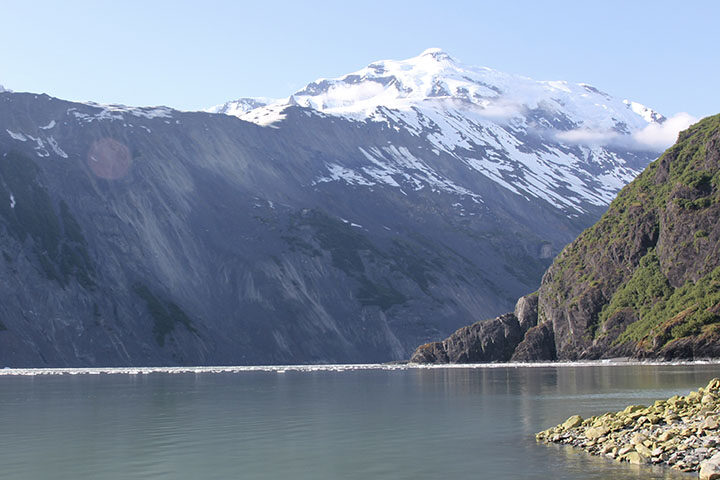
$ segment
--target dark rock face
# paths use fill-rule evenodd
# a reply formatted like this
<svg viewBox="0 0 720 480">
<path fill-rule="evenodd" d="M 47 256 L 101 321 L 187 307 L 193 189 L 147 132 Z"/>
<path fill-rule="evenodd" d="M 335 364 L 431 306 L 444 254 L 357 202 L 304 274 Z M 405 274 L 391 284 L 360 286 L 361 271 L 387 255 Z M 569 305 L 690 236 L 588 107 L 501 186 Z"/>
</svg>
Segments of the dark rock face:
<svg viewBox="0 0 720 480">
<path fill-rule="evenodd" d="M 460 329 L 444 341 L 423 345 L 413 354 L 410 361 L 416 363 L 476 363 L 509 360 L 515 348 L 522 338 L 522 332 L 517 319 L 514 314 L 506 314 L 491 320 L 482 321 Z"/>
<path fill-rule="evenodd" d="M 528 329 L 532 329 L 537 321 L 537 295 L 532 294 L 519 299 L 516 305 L 515 313 L 509 313 L 490 320 L 477 322 L 471 325 L 458 330 L 442 342 L 434 342 L 420 346 L 414 353 L 410 361 L 416 363 L 480 363 L 485 362 L 508 361 L 511 357 Z"/>
<path fill-rule="evenodd" d="M 514 315 L 530 328 L 511 356 L 513 361 L 564 360 L 591 359 L 630 356 L 641 358 L 685 358 L 716 357 L 720 355 L 720 115 L 707 118 L 680 134 L 679 141 L 622 191 L 598 223 L 585 231 L 559 254 L 544 276 L 536 297 L 536 307 L 527 308 L 519 302 Z M 504 360 L 504 352 L 489 360 Z M 482 339 L 473 338 L 474 343 L 482 343 Z"/>
<path fill-rule="evenodd" d="M 410 361 L 414 363 L 435 363 L 444 364 L 451 363 L 444 343 L 442 342 L 432 342 L 418 347 L 411 358 Z"/>
<path fill-rule="evenodd" d="M 535 326 L 528 330 L 520 343 L 515 349 L 510 361 L 517 362 L 546 361 L 552 361 L 557 359 L 557 355 L 555 347 L 554 337 L 551 324 L 546 323 Z"/>
<path fill-rule="evenodd" d="M 715 332 L 711 335 L 702 335 L 679 339 L 664 346 L 660 349 L 653 352 L 652 354 L 664 359 L 669 360 L 681 358 L 686 359 L 692 359 L 715 358 L 720 357 L 720 336 Z"/>
</svg>

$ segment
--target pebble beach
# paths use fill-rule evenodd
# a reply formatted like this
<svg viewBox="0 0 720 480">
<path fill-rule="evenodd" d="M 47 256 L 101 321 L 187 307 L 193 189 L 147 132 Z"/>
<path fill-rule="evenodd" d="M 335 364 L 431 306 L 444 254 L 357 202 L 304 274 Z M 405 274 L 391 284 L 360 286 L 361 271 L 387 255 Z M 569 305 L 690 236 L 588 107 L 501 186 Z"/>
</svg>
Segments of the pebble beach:
<svg viewBox="0 0 720 480">
<path fill-rule="evenodd" d="M 584 419 L 578 415 L 571 416 L 565 422 L 536 434 L 536 439 L 541 442 L 571 445 L 594 455 L 603 455 L 620 462 L 661 465 L 686 472 L 697 472 L 700 478 L 706 480 L 720 479 L 720 379 L 715 378 L 705 386 L 684 396 L 674 396 L 665 400 L 658 400 L 652 406 L 630 405 L 621 411 L 608 413 Z"/>
</svg>

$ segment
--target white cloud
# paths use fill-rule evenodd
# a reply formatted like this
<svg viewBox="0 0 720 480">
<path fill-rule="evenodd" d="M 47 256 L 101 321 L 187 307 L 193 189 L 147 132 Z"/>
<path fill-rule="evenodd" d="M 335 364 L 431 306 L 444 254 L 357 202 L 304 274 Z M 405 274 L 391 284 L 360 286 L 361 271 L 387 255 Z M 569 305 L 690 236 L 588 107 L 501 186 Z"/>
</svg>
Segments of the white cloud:
<svg viewBox="0 0 720 480">
<path fill-rule="evenodd" d="M 585 128 L 555 133 L 555 138 L 561 142 L 590 145 L 613 145 L 636 150 L 647 150 L 661 152 L 674 144 L 680 131 L 684 130 L 697 121 L 697 119 L 684 111 L 666 119 L 663 123 L 651 123 L 629 135 L 620 134 L 614 131 L 602 130 L 596 130 Z"/>
<path fill-rule="evenodd" d="M 321 105 L 325 108 L 347 107 L 368 100 L 373 99 L 385 93 L 386 87 L 380 83 L 371 81 L 355 84 L 350 84 L 338 83 L 329 88 L 327 92 L 308 98 L 309 101 Z"/>
<path fill-rule="evenodd" d="M 575 129 L 576 130 L 562 131 L 555 134 L 556 138 L 561 141 L 569 143 L 596 145 L 606 145 L 617 142 L 620 135 L 615 132 L 603 130 L 579 129 Z"/>
<path fill-rule="evenodd" d="M 480 116 L 492 119 L 496 119 L 500 120 L 509 119 L 513 117 L 518 116 L 527 108 L 520 103 L 498 100 L 500 101 L 485 102 L 482 106 L 482 108 L 477 111 Z"/>
<path fill-rule="evenodd" d="M 632 134 L 633 140 L 640 146 L 659 151 L 664 150 L 676 142 L 679 132 L 686 129 L 699 120 L 688 113 L 682 112 L 666 119 L 662 124 L 654 123 L 648 125 L 643 129 Z"/>
</svg>

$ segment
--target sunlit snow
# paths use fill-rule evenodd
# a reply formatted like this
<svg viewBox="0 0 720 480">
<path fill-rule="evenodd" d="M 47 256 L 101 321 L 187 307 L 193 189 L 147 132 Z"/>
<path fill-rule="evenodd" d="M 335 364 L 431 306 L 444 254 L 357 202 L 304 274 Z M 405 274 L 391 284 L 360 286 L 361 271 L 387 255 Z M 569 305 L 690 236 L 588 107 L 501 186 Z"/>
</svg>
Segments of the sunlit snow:
<svg viewBox="0 0 720 480">
<path fill-rule="evenodd" d="M 172 118 L 173 110 L 167 107 L 162 106 L 158 107 L 131 107 L 117 104 L 103 105 L 92 102 L 87 102 L 86 105 L 94 109 L 93 113 L 84 113 L 73 107 L 68 109 L 67 113 L 84 122 L 90 122 L 104 120 L 124 120 L 124 115 L 131 115 L 137 117 L 148 119 L 163 118 Z"/>
<path fill-rule="evenodd" d="M 319 79 L 284 100 L 246 98 L 215 107 L 208 111 L 227 113 L 258 124 L 281 128 L 288 106 L 306 107 L 305 115 L 331 115 L 355 122 L 381 123 L 394 130 L 407 132 L 431 144 L 420 154 L 405 147 L 368 145 L 360 148 L 366 164 L 342 165 L 338 163 L 327 164 L 327 174 L 317 177 L 315 184 L 336 181 L 365 186 L 380 184 L 401 189 L 443 191 L 480 200 L 478 195 L 439 172 L 435 164 L 439 155 L 448 155 L 467 168 L 487 177 L 515 194 L 544 200 L 571 215 L 584 212 L 584 205 L 607 205 L 619 189 L 638 174 L 639 170 L 629 167 L 621 152 L 630 149 L 653 152 L 655 144 L 640 142 L 638 134 L 648 127 L 666 121 L 663 116 L 640 104 L 617 99 L 588 84 L 574 84 L 563 81 L 538 81 L 522 76 L 503 73 L 489 68 L 464 65 L 440 49 L 430 48 L 417 57 L 402 61 L 388 60 L 375 62 L 360 70 L 336 79 Z"/>
<path fill-rule="evenodd" d="M 25 142 L 28 140 L 27 139 L 24 135 L 20 133 L 16 133 L 6 129 L 6 131 L 10 136 L 12 138 L 19 141 Z"/>
</svg>

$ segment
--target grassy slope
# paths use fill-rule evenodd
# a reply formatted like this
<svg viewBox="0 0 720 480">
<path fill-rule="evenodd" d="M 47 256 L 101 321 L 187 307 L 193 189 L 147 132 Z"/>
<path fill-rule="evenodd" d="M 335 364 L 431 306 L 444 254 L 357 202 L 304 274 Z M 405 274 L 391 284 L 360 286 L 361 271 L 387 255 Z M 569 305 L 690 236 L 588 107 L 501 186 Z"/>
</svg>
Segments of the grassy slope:
<svg viewBox="0 0 720 480">
<path fill-rule="evenodd" d="M 720 332 L 720 260 L 717 222 L 720 211 L 720 169 L 717 164 L 720 153 L 720 114 L 705 119 L 681 134 L 678 142 L 653 163 L 634 181 L 621 191 L 599 222 L 587 230 L 557 258 L 540 290 L 548 300 L 546 310 L 557 308 L 571 312 L 595 291 L 600 308 L 585 310 L 588 315 L 586 341 L 594 341 L 604 333 L 603 325 L 615 315 L 622 313 L 636 319 L 614 341 L 615 345 L 632 342 L 643 350 L 658 349 L 673 341 L 690 336 Z M 541 322 L 546 313 L 540 311 Z"/>
</svg>

